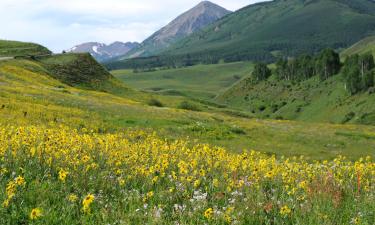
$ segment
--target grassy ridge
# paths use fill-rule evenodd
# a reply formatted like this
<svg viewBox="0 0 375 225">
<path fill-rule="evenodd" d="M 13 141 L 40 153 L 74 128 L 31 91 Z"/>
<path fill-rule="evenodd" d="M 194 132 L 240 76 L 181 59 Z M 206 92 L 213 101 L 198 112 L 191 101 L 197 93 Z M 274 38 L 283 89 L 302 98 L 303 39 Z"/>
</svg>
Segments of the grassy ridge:
<svg viewBox="0 0 375 225">
<path fill-rule="evenodd" d="M 345 50 L 341 53 L 344 57 L 347 56 L 357 54 L 364 54 L 370 52 L 372 52 L 375 58 L 375 36 L 370 36 L 360 41 L 349 48 Z"/>
<path fill-rule="evenodd" d="M 13 41 L 0 40 L 0 57 L 10 57 L 19 56 L 30 55 L 28 56 L 43 55 L 50 54 L 51 52 L 46 48 L 42 46 L 37 44 Z"/>
</svg>

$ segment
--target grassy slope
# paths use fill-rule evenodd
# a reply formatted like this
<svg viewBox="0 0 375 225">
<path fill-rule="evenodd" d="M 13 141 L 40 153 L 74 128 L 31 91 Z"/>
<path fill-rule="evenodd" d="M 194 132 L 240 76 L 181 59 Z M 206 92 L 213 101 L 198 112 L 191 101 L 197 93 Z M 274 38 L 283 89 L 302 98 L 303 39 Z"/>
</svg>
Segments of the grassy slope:
<svg viewBox="0 0 375 225">
<path fill-rule="evenodd" d="M 247 62 L 240 62 L 238 63 L 212 65 L 200 65 L 183 68 L 141 73 L 134 73 L 130 70 L 117 70 L 112 72 L 116 77 L 123 81 L 128 85 L 134 88 L 157 93 L 171 95 L 180 95 L 206 99 L 211 99 L 222 92 L 240 79 L 249 74 L 252 69 L 252 64 Z"/>
<path fill-rule="evenodd" d="M 291 0 L 283 1 L 280 0 L 271 2 L 253 5 L 240 10 L 235 13 L 228 16 L 209 27 L 200 33 L 194 34 L 180 42 L 170 49 L 169 54 L 208 52 L 230 58 L 236 55 L 249 54 L 253 52 L 272 51 L 279 50 L 284 54 L 289 55 L 304 52 L 310 52 L 327 46 L 337 48 L 346 47 L 352 44 L 374 32 L 375 22 L 375 3 L 367 0 L 347 1 L 349 0 L 323 0 L 311 1 Z"/>
<path fill-rule="evenodd" d="M 19 42 L 15 41 L 10 41 L 0 40 L 0 57 L 10 57 L 28 55 L 44 55 L 52 53 L 46 48 L 40 45 L 32 43 Z"/>
<path fill-rule="evenodd" d="M 348 122 L 374 125 L 375 111 L 375 95 L 368 92 L 358 94 L 354 96 L 350 96 L 345 89 L 341 76 L 338 75 L 322 83 L 315 77 L 307 81 L 294 84 L 290 82 L 271 80 L 255 84 L 251 83 L 248 78 L 243 80 L 231 89 L 217 98 L 218 101 L 246 111 L 251 111 L 256 116 L 262 118 L 278 118 L 316 122 L 322 122 L 343 123 Z M 352 118 L 347 116 L 352 112 L 356 115 Z"/>
<path fill-rule="evenodd" d="M 345 50 L 341 53 L 344 57 L 349 55 L 358 54 L 362 54 L 370 52 L 372 52 L 375 57 L 375 36 L 370 36 L 360 41 L 349 48 Z"/>
<path fill-rule="evenodd" d="M 84 127 L 101 131 L 113 131 L 131 127 L 156 130 L 164 136 L 170 138 L 188 137 L 204 142 L 224 146 L 234 151 L 239 151 L 245 148 L 286 155 L 306 155 L 313 158 L 331 158 L 338 154 L 343 154 L 353 158 L 374 153 L 372 147 L 375 143 L 375 128 L 370 126 L 341 125 L 316 124 L 282 121 L 249 119 L 229 116 L 212 107 L 202 107 L 203 112 L 195 112 L 175 109 L 176 104 L 185 98 L 179 97 L 161 96 L 163 102 L 168 103 L 168 107 L 162 108 L 150 107 L 140 98 L 131 91 L 127 97 L 117 96 L 107 93 L 75 88 L 64 84 L 50 76 L 49 72 L 39 62 L 23 60 L 13 60 L 0 63 L 0 123 L 18 125 L 45 124 L 65 124 L 71 127 L 80 128 Z"/>
<path fill-rule="evenodd" d="M 126 90 L 125 95 L 129 90 L 123 83 L 119 82 L 101 65 L 89 54 L 74 54 L 70 53 L 38 58 L 38 61 L 49 71 L 51 76 L 55 78 L 68 85 L 94 90 L 106 91 L 112 93 L 117 92 L 121 92 L 122 90 Z"/>
</svg>

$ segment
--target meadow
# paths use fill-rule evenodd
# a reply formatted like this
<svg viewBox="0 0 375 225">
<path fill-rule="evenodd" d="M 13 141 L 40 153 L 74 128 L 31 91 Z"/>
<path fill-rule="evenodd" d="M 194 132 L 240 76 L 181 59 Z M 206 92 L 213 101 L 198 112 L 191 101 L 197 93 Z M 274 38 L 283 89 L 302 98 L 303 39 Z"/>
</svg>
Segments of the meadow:
<svg viewBox="0 0 375 225">
<path fill-rule="evenodd" d="M 339 156 L 336 160 L 307 162 L 304 157 L 278 158 L 253 151 L 245 151 L 240 154 L 234 154 L 222 148 L 201 144 L 192 144 L 183 139 L 172 141 L 161 140 L 156 134 L 142 131 L 132 131 L 109 134 L 99 134 L 89 130 L 79 131 L 63 126 L 53 128 L 37 127 L 20 127 L 4 126 L 0 131 L 1 176 L 0 181 L 2 206 L 0 210 L 0 223 L 5 224 L 176 224 L 375 224 L 375 211 L 374 200 L 375 164 L 369 156 L 353 162 Z"/>
<path fill-rule="evenodd" d="M 93 63 L 78 56 L 61 56 L 69 65 L 69 73 L 82 74 L 81 83 L 66 79 L 66 73 L 54 73 L 59 60 L 53 57 L 39 60 L 10 60 L 0 62 L 0 200 L 0 224 L 374 224 L 375 168 L 374 160 L 375 128 L 367 125 L 314 123 L 253 118 L 247 114 L 204 99 L 223 89 L 220 83 L 210 83 L 212 91 L 207 88 L 210 95 L 198 93 L 195 97 L 166 95 L 152 92 L 139 92 L 115 79 L 108 78 L 106 85 L 92 85 L 95 81 L 83 79 L 88 75 L 75 67 Z M 186 101 L 197 107 L 189 109 L 180 108 L 181 103 Z M 149 104 L 152 99 L 159 101 L 161 105 Z M 230 78 L 234 73 L 228 73 L 219 76 Z"/>
<path fill-rule="evenodd" d="M 111 72 L 114 76 L 128 85 L 133 88 L 150 92 L 168 95 L 179 95 L 192 97 L 196 98 L 211 99 L 220 94 L 237 82 L 252 72 L 252 63 L 248 62 L 237 62 L 235 63 L 226 63 L 210 65 L 199 65 L 174 69 L 160 70 L 149 72 L 135 72 L 132 70 L 115 70 Z"/>
</svg>

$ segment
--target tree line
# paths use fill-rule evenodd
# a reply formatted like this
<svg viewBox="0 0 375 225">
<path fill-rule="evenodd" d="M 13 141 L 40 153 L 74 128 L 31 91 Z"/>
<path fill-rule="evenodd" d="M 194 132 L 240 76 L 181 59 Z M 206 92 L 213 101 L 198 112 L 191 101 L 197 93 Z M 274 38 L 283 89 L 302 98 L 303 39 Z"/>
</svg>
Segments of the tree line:
<svg viewBox="0 0 375 225">
<path fill-rule="evenodd" d="M 341 71 L 345 82 L 345 87 L 351 95 L 363 91 L 365 91 L 374 86 L 375 64 L 373 55 L 369 53 L 362 55 L 354 55 L 347 58 L 344 63 L 341 63 L 340 56 L 338 53 L 331 49 L 326 49 L 315 55 L 309 55 L 305 54 L 298 57 L 285 59 L 286 58 L 279 58 L 276 63 L 275 75 L 279 80 L 296 81 L 303 81 L 315 76 L 319 76 L 320 80 L 325 80 L 337 74 Z M 255 66 L 252 75 L 254 80 L 258 82 L 263 80 L 267 80 L 272 74 L 272 72 L 266 64 L 262 62 L 255 63 Z"/>
</svg>

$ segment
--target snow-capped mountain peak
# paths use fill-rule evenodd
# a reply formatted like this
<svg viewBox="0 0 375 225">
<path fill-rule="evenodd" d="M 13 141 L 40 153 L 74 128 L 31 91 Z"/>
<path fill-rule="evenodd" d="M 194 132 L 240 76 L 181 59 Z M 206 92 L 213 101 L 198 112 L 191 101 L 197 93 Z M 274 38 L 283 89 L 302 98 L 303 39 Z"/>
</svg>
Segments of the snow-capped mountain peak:
<svg viewBox="0 0 375 225">
<path fill-rule="evenodd" d="M 89 42 L 85 43 L 75 46 L 68 50 L 66 51 L 68 52 L 81 53 L 89 53 L 95 58 L 99 61 L 105 61 L 115 57 L 123 55 L 127 53 L 134 48 L 139 46 L 139 43 L 133 42 L 135 43 L 129 42 L 125 43 L 117 41 L 111 44 L 107 45 L 103 43 L 93 42 Z"/>
</svg>

